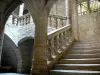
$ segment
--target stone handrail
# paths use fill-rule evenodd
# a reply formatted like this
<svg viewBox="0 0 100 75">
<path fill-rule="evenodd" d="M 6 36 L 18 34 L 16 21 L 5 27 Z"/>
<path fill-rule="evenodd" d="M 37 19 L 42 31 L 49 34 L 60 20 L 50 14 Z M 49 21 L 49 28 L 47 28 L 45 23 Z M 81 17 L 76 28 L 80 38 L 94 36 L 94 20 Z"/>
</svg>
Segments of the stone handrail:
<svg viewBox="0 0 100 75">
<path fill-rule="evenodd" d="M 50 66 L 54 64 L 55 63 L 55 59 L 56 61 L 64 51 L 65 52 L 72 43 L 72 38 L 71 29 L 71 25 L 67 26 L 65 26 L 54 31 L 50 33 L 48 33 L 48 42 L 47 55 L 47 60 L 51 62 L 51 63 L 48 64 L 52 64 Z"/>
<path fill-rule="evenodd" d="M 58 28 L 62 27 L 67 24 L 66 23 L 67 18 L 62 16 L 56 15 L 52 15 L 50 14 L 48 18 L 48 27 L 52 27 L 57 29 Z M 33 23 L 32 17 L 30 13 L 28 13 L 22 16 L 17 16 L 13 14 L 13 22 L 11 23 L 18 25 L 26 25 L 32 23 Z"/>
</svg>

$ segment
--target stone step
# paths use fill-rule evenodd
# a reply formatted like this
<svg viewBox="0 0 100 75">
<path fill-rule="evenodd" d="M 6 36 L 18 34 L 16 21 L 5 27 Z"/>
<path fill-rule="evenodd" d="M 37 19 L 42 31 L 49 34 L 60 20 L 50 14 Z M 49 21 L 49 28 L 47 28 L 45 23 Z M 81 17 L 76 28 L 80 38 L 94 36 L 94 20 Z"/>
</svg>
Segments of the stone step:
<svg viewBox="0 0 100 75">
<path fill-rule="evenodd" d="M 99 47 L 100 45 L 100 44 L 77 44 L 73 45 L 73 47 Z"/>
<path fill-rule="evenodd" d="M 69 59 L 77 59 L 84 58 L 82 59 L 89 58 L 100 58 L 100 53 L 96 54 L 67 54 L 62 57 L 66 59 L 68 58 Z"/>
<path fill-rule="evenodd" d="M 100 53 L 100 49 L 95 49 L 97 50 L 71 50 L 66 53 L 68 54 L 93 54 Z"/>
<path fill-rule="evenodd" d="M 72 69 L 77 70 L 100 70 L 100 64 L 56 64 L 55 67 L 55 69 L 64 70 L 74 70 Z"/>
<path fill-rule="evenodd" d="M 81 70 L 51 70 L 50 73 L 50 75 L 100 75 L 100 71 L 93 71 Z"/>
<path fill-rule="evenodd" d="M 94 41 L 96 42 L 77 42 L 74 44 L 100 44 L 100 42 Z"/>
<path fill-rule="evenodd" d="M 100 47 L 72 47 L 72 50 L 89 50 L 100 49 Z"/>
<path fill-rule="evenodd" d="M 96 43 L 100 43 L 100 41 L 78 41 L 74 44 L 78 44 L 76 43 L 81 44 L 82 43 L 83 44 L 87 43 L 86 44 Z"/>
<path fill-rule="evenodd" d="M 100 58 L 87 58 L 83 59 L 61 59 L 59 62 L 59 64 L 100 64 Z"/>
</svg>

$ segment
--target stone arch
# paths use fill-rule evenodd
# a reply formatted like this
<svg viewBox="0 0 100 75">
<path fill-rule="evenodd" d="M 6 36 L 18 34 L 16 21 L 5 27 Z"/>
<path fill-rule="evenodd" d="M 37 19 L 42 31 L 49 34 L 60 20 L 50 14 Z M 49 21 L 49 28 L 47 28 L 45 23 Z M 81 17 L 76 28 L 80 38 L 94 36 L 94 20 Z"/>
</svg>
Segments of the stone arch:
<svg viewBox="0 0 100 75">
<path fill-rule="evenodd" d="M 18 42 L 18 48 L 20 51 L 22 58 L 22 64 L 23 62 L 22 67 L 22 72 L 25 73 L 29 73 L 31 70 L 32 60 L 33 56 L 33 52 L 34 38 L 32 37 L 26 37 L 22 39 Z"/>
<path fill-rule="evenodd" d="M 20 53 L 17 47 L 14 43 L 10 38 L 8 38 L 10 37 L 5 34 L 4 36 L 4 40 L 2 54 L 2 59 L 1 60 L 2 64 L 0 65 L 5 66 L 11 66 L 10 72 L 16 72 L 21 73 L 21 69 L 22 61 Z"/>
<path fill-rule="evenodd" d="M 38 25 L 38 22 L 37 21 L 38 21 L 38 19 L 39 19 L 40 22 L 42 22 L 41 20 L 43 20 L 43 23 L 42 24 L 44 25 L 42 27 L 40 26 L 40 30 L 41 30 L 40 33 L 42 34 L 43 33 L 44 35 L 43 36 L 46 37 L 44 38 L 44 43 L 43 42 L 41 42 L 41 40 L 37 40 L 42 43 L 45 44 L 45 42 L 47 42 L 47 40 L 45 38 L 47 38 L 47 35 L 44 34 L 43 32 L 45 32 L 46 29 L 48 28 L 46 26 L 47 26 L 47 19 L 46 19 L 48 14 L 49 14 L 50 9 L 53 4 L 56 0 L 50 0 L 48 1 L 46 0 L 47 2 L 43 3 L 44 4 L 43 7 L 41 9 L 44 9 L 44 6 L 46 6 L 44 11 L 43 11 L 43 13 L 39 13 L 39 10 L 38 13 L 37 13 L 37 11 L 35 13 L 37 13 L 35 16 L 34 14 L 32 14 L 34 12 L 30 9 L 30 11 L 32 15 L 32 17 L 34 16 L 35 22 L 37 22 Z M 5 22 L 6 22 L 10 14 L 11 14 L 12 11 L 15 9 L 15 7 L 17 7 L 21 2 L 20 0 L 8 0 L 8 1 L 11 1 L 10 3 L 8 3 L 8 5 L 7 5 L 6 9 L 5 9 L 5 6 L 4 9 L 6 10 L 4 11 L 4 14 L 5 14 L 3 20 L 5 21 L 3 22 L 3 27 L 5 25 Z M 22 55 L 22 59 L 25 59 L 25 61 L 29 61 L 31 59 L 27 58 L 28 57 L 28 53 L 26 53 L 28 51 L 27 48 L 26 48 L 26 51 L 22 50 L 25 49 L 24 47 L 28 47 L 23 45 L 24 43 L 19 44 L 19 47 L 18 47 L 22 54 L 21 54 Z M 29 65 L 29 63 L 24 62 L 25 64 L 22 64 L 23 65 L 22 67 L 26 67 L 21 70 L 24 73 L 24 72 L 30 72 L 26 70 L 30 69 L 26 64 L 28 64 Z M 22 0 L 23 2 L 26 2 L 27 5 L 32 5 L 33 4 L 34 5 L 34 2 L 32 4 L 30 3 L 31 1 L 28 1 L 28 0 Z M 38 18 L 39 16 L 42 17 L 43 19 L 40 19 Z M 37 37 L 34 37 L 37 38 L 41 34 L 37 35 Z M 38 63 L 38 65 L 35 66 L 42 65 Z M 35 10 L 34 11 L 36 10 L 37 8 L 34 7 Z M 24 44 L 27 45 L 27 42 Z M 39 56 L 39 58 L 42 58 Z M 39 13 L 40 15 L 37 14 Z M 17 4 L 16 2 L 18 2 Z M 32 8 L 33 6 L 31 6 Z M 47 12 L 46 10 L 48 10 Z M 45 28 L 44 30 L 43 28 Z M 30 39 L 32 41 L 32 39 Z M 31 53 L 33 53 L 32 51 Z M 41 69 L 39 68 L 39 70 Z M 38 1 L 38 0 L 35 0 Z M 39 5 L 39 2 L 38 2 Z M 45 18 L 44 15 L 45 15 Z M 13 3 L 13 2 L 15 2 Z M 42 27 L 44 27 L 42 28 Z M 43 31 L 41 32 L 41 31 Z M 40 48 L 40 49 L 42 49 Z M 33 49 L 32 50 L 33 51 Z M 28 2 L 27 1 L 28 1 Z M 35 3 L 36 4 L 36 3 Z M 29 7 L 30 8 L 30 7 Z M 42 14 L 42 15 L 41 15 Z M 36 15 L 37 15 L 37 16 Z M 45 23 L 44 22 L 45 22 Z M 3 29 L 2 29 L 3 30 Z M 36 29 L 37 30 L 37 29 Z M 39 29 L 38 29 L 39 30 Z M 35 41 L 36 42 L 36 41 Z M 33 43 L 34 44 L 34 43 Z M 29 52 L 30 52 L 30 51 Z M 24 52 L 25 52 L 25 53 Z M 31 54 L 30 54 L 31 55 Z M 31 58 L 31 57 L 30 57 Z M 32 61 L 32 60 L 31 60 Z M 22 61 L 23 62 L 23 61 Z M 41 66 L 40 67 L 41 67 Z"/>
</svg>

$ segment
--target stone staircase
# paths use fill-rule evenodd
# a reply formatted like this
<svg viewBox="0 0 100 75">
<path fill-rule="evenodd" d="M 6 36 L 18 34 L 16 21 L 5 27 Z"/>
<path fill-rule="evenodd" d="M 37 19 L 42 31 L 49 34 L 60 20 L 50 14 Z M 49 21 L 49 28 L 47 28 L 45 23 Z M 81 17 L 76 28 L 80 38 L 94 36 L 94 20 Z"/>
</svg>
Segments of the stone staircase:
<svg viewBox="0 0 100 75">
<path fill-rule="evenodd" d="M 100 42 L 94 41 L 81 41 L 76 43 L 72 46 L 71 50 L 67 51 L 65 55 L 64 55 L 62 59 L 59 60 L 58 64 L 56 64 L 54 65 L 54 69 L 50 71 L 50 75 L 100 75 Z"/>
</svg>

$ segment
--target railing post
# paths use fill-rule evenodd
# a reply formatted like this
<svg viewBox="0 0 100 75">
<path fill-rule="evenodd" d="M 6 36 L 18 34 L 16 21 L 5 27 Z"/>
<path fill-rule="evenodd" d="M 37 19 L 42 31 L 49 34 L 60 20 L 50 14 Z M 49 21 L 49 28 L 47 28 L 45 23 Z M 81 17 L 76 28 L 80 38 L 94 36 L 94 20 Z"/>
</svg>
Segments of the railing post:
<svg viewBox="0 0 100 75">
<path fill-rule="evenodd" d="M 48 42 L 48 46 L 47 55 L 48 61 L 49 61 L 53 60 L 52 55 L 52 41 L 51 43 L 52 39 L 49 39 Z"/>
<path fill-rule="evenodd" d="M 30 25 L 30 15 L 28 16 L 29 20 L 28 18 L 28 22 Z"/>
<path fill-rule="evenodd" d="M 66 38 L 66 31 L 64 31 L 63 34 L 63 45 L 66 46 L 66 41 L 67 43 Z"/>
<path fill-rule="evenodd" d="M 16 23 L 15 22 L 15 16 L 12 16 L 12 24 Z"/>
<path fill-rule="evenodd" d="M 60 22 L 60 23 L 63 28 L 63 19 L 61 17 Z"/>
<path fill-rule="evenodd" d="M 58 51 L 57 53 L 58 47 L 58 43 L 57 36 L 55 36 L 54 39 L 54 49 L 53 49 L 54 51 L 54 55 L 58 55 Z"/>
<path fill-rule="evenodd" d="M 54 25 L 57 30 L 58 25 L 57 18 L 58 17 L 54 17 L 54 23 L 55 21 Z"/>
<path fill-rule="evenodd" d="M 60 32 L 59 37 L 59 46 L 60 50 L 62 50 L 63 42 L 62 32 L 61 34 Z"/>
</svg>

